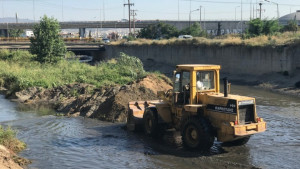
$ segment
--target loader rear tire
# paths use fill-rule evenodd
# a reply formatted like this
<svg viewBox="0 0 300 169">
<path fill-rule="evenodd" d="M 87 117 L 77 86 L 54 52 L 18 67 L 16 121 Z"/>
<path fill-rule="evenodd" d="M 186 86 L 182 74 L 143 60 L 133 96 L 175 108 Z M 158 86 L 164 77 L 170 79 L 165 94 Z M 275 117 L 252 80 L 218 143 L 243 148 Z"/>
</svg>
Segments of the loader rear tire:
<svg viewBox="0 0 300 169">
<path fill-rule="evenodd" d="M 187 148 L 193 150 L 197 149 L 204 150 L 210 149 L 214 142 L 214 136 L 212 132 L 212 128 L 208 121 L 203 118 L 195 117 L 193 117 L 188 119 L 184 122 L 183 127 L 181 132 L 183 145 Z"/>
<path fill-rule="evenodd" d="M 159 128 L 157 113 L 158 112 L 154 109 L 147 108 L 145 111 L 144 116 L 143 114 L 144 128 L 145 134 L 150 136 L 153 137 L 158 137 L 160 133 Z"/>
</svg>

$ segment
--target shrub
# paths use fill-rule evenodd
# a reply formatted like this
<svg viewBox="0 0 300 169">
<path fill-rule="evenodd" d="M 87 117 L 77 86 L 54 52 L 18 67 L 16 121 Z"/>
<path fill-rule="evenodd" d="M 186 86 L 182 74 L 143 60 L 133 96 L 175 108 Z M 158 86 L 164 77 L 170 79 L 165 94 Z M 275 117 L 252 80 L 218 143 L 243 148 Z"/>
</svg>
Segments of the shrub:
<svg viewBox="0 0 300 169">
<path fill-rule="evenodd" d="M 26 144 L 23 142 L 22 142 L 16 138 L 16 131 L 12 130 L 10 127 L 6 128 L 6 129 L 1 126 L 0 127 L 0 144 L 3 145 L 14 152 L 19 152 L 26 148 Z"/>
<path fill-rule="evenodd" d="M 138 34 L 137 36 L 138 38 L 155 39 L 159 39 L 164 38 L 168 39 L 173 37 L 177 37 L 178 35 L 178 31 L 176 27 L 168 24 L 162 23 L 161 22 L 159 23 L 154 25 L 150 25 L 145 28 L 141 29 Z"/>
<path fill-rule="evenodd" d="M 199 23 L 197 22 L 195 22 L 195 23 L 191 25 L 191 26 L 184 29 L 180 31 L 180 34 L 187 35 L 192 35 L 194 37 L 202 37 L 207 36 L 207 33 L 203 30 L 202 29 Z"/>
<path fill-rule="evenodd" d="M 287 32 L 285 31 L 297 32 L 298 30 L 298 25 L 296 21 L 292 20 L 288 22 L 288 24 L 283 27 L 282 31 Z"/>
</svg>

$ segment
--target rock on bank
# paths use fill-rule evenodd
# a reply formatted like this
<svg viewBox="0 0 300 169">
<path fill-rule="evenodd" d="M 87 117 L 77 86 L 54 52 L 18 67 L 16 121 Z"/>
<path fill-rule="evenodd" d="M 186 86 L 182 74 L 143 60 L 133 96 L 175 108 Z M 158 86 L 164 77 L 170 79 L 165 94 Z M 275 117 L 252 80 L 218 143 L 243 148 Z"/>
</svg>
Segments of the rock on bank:
<svg viewBox="0 0 300 169">
<path fill-rule="evenodd" d="M 156 95 L 157 91 L 166 91 L 172 88 L 169 82 L 164 78 L 153 75 L 149 75 L 144 78 L 136 82 L 122 86 L 119 85 L 115 86 L 108 86 L 100 88 L 95 88 L 94 86 L 86 84 L 71 84 L 50 89 L 46 89 L 33 87 L 16 93 L 15 96 L 18 101 L 27 104 L 41 104 L 53 106 L 58 112 L 62 112 L 70 116 L 81 116 L 95 118 L 102 120 L 114 122 L 126 122 L 128 102 L 132 101 L 136 101 L 157 99 Z"/>
</svg>

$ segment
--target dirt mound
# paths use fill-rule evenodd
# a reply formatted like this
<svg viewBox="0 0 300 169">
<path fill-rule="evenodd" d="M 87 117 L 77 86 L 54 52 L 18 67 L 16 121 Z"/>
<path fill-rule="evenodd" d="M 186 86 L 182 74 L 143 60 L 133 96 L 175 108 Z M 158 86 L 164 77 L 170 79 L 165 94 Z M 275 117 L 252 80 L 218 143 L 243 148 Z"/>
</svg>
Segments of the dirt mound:
<svg viewBox="0 0 300 169">
<path fill-rule="evenodd" d="M 52 105 L 60 112 L 65 113 L 70 116 L 82 116 L 96 118 L 107 121 L 126 122 L 128 102 L 132 101 L 151 100 L 157 99 L 156 95 L 157 91 L 166 91 L 172 88 L 168 81 L 154 75 L 150 75 L 136 82 L 123 86 L 104 87 L 97 90 L 93 85 L 84 84 L 71 84 L 51 89 L 33 88 L 19 92 L 15 94 L 19 101 L 28 104 L 48 104 Z"/>
<path fill-rule="evenodd" d="M 14 161 L 19 161 L 20 157 L 16 156 L 15 154 L 11 152 L 6 148 L 2 145 L 0 145 L 0 168 L 3 169 L 22 169 L 22 167 L 19 167 L 21 166 Z"/>
</svg>

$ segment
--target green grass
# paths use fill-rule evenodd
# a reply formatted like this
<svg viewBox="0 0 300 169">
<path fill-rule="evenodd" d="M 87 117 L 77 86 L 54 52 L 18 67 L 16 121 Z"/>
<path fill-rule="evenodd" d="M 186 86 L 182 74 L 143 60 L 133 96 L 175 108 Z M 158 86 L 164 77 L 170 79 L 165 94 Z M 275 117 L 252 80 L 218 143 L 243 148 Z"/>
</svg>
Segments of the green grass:
<svg viewBox="0 0 300 169">
<path fill-rule="evenodd" d="M 19 152 L 25 149 L 26 148 L 26 144 L 25 143 L 21 141 L 16 138 L 16 131 L 11 129 L 12 128 L 8 127 L 6 129 L 1 126 L 0 127 L 0 144 L 5 146 L 7 148 L 13 151 L 14 152 Z"/>
<path fill-rule="evenodd" d="M 6 87 L 10 92 L 14 92 L 31 87 L 37 87 L 50 88 L 73 83 L 86 83 L 100 87 L 105 85 L 126 84 L 136 80 L 145 76 L 146 74 L 143 68 L 142 62 L 137 58 L 129 56 L 123 53 L 122 52 L 118 58 L 103 62 L 95 66 L 91 66 L 87 64 L 80 63 L 79 61 L 70 61 L 62 60 L 54 64 L 44 64 L 34 61 L 35 56 L 32 55 L 26 51 L 14 51 L 2 50 L 0 53 L 0 87 Z"/>
</svg>

